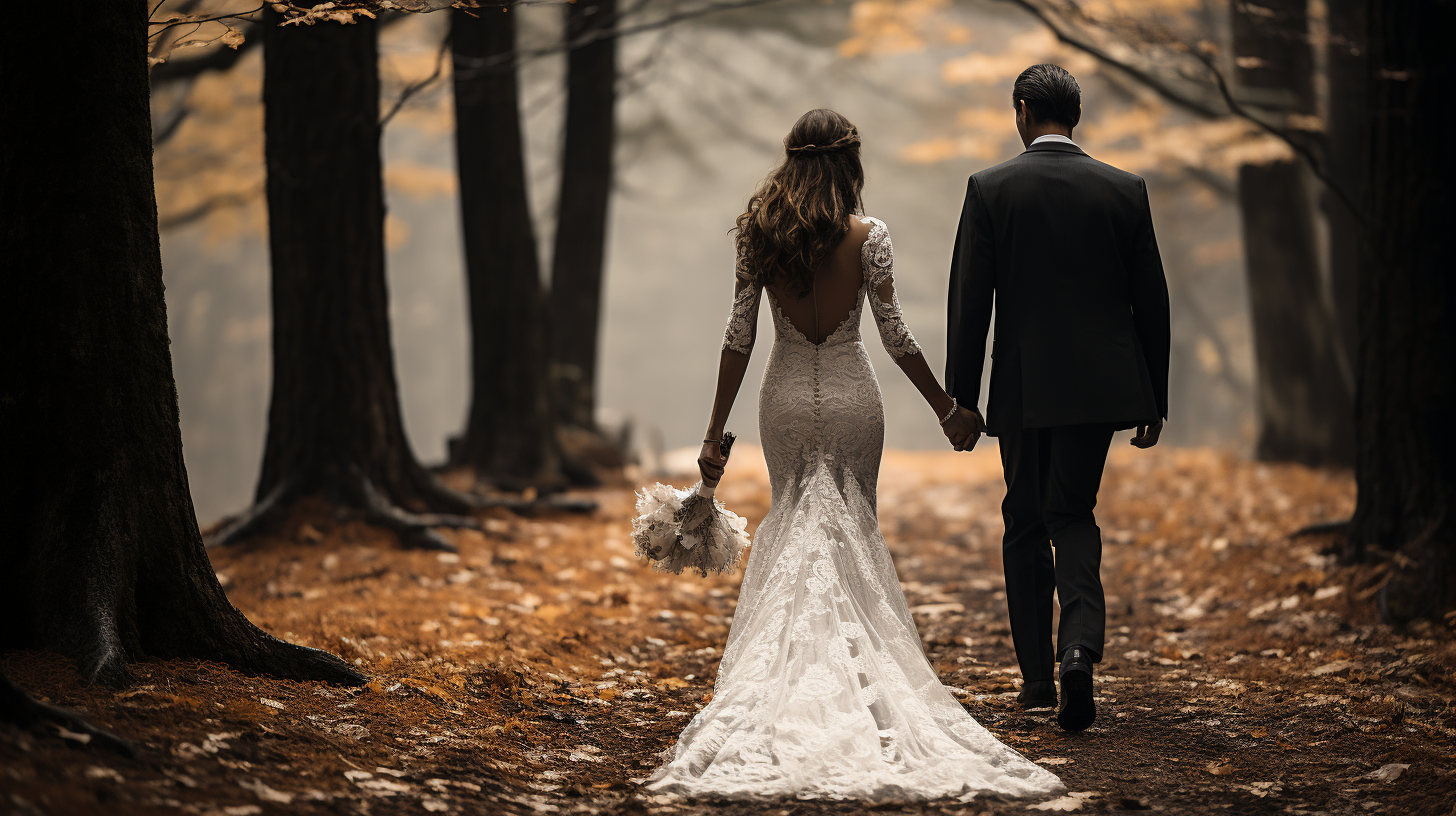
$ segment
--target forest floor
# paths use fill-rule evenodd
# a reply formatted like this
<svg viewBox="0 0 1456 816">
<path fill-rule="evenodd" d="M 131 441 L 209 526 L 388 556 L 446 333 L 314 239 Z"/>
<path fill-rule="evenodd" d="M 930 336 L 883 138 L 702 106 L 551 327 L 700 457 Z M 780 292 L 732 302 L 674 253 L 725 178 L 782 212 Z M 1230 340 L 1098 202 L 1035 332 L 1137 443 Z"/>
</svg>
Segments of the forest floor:
<svg viewBox="0 0 1456 816">
<path fill-rule="evenodd" d="M 417 814 L 850 814 L 872 809 L 853 802 L 712 803 L 649 796 L 638 786 L 710 692 L 743 572 L 708 579 L 655 574 L 634 558 L 629 534 L 633 492 L 623 485 L 593 492 L 602 508 L 592 516 L 489 516 L 486 532 L 453 532 L 459 555 L 400 551 L 389 533 L 337 518 L 323 505 L 301 507 L 280 534 L 210 554 L 234 604 L 279 637 L 339 653 L 373 678 L 355 689 L 243 676 L 217 665 L 173 661 L 138 664 L 136 686 L 119 692 L 88 686 L 52 656 L 11 653 L 0 659 L 7 674 L 38 696 L 81 712 L 137 746 L 133 760 L 82 747 L 62 737 L 0 728 L 0 810 L 18 814 Z M 1253 463 L 1208 450 L 1132 450 L 1120 439 L 1110 460 L 1100 503 L 1110 642 L 1097 678 L 1098 720 L 1085 734 L 1063 734 L 1049 712 L 1022 713 L 1013 706 L 1018 677 L 1007 628 L 1000 560 L 1000 467 L 993 446 L 972 454 L 887 452 L 881 480 L 881 520 L 931 661 L 970 712 L 1001 739 L 1061 776 L 1071 793 L 1046 803 L 985 799 L 874 807 L 876 813 L 949 814 L 1154 810 L 1176 813 L 1453 813 L 1456 796 L 1456 618 L 1395 628 L 1378 623 L 1374 600 L 1386 563 L 1346 567 L 1326 552 L 1332 537 L 1288 538 L 1299 527 L 1349 515 L 1355 490 L 1349 474 Z M 745 444 L 737 453 L 719 497 L 756 525 L 769 506 L 762 456 Z"/>
</svg>

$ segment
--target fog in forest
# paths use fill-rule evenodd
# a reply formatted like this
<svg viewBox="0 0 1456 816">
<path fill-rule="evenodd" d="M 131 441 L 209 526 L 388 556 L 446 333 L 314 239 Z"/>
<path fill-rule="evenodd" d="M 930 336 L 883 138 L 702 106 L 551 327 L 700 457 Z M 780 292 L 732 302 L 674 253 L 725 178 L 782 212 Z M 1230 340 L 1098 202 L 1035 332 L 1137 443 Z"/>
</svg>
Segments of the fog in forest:
<svg viewBox="0 0 1456 816">
<path fill-rule="evenodd" d="M 1146 177 L 1171 296 L 1173 336 L 1168 443 L 1249 449 L 1252 439 L 1252 355 L 1233 167 L 1250 156 L 1279 151 L 1238 123 L 1203 123 L 1057 42 L 1040 24 L 1011 5 L 988 0 L 943 6 L 933 35 L 871 36 L 849 5 L 802 2 L 707 16 L 629 37 L 623 41 L 615 193 L 611 205 L 601 350 L 599 420 L 608 427 L 631 423 L 633 444 L 649 472 L 659 466 L 661 451 L 696 445 L 707 421 L 722 334 L 732 289 L 732 224 L 756 184 L 781 156 L 781 138 L 800 113 L 819 106 L 837 109 L 857 124 L 864 138 L 865 210 L 889 223 L 895 245 L 897 287 L 907 320 L 938 376 L 944 363 L 947 271 L 967 176 L 1019 153 L 1009 96 L 1015 73 L 1035 62 L 1055 61 L 1074 71 L 1083 87 L 1084 114 L 1074 137 L 1091 155 Z M 232 70 L 156 91 L 153 114 L 159 128 L 182 103 L 190 112 L 156 154 L 168 310 L 186 461 L 197 512 L 203 524 L 249 505 L 258 474 L 269 400 L 271 355 L 268 255 L 262 189 L 261 49 L 254 49 Z M 462 429 L 469 392 L 469 350 L 447 57 L 441 78 L 409 98 L 386 127 L 384 143 L 392 330 L 404 417 L 415 452 L 427 463 L 443 460 L 446 438 Z M 563 58 L 550 53 L 524 62 L 521 77 L 533 200 L 544 269 L 549 269 L 559 165 Z M 389 24 L 381 34 L 382 110 L 389 111 L 405 86 L 432 74 L 449 16 L 429 13 Z M 884 391 L 888 447 L 937 450 L 947 445 L 922 399 L 891 364 L 870 326 L 865 339 Z M 728 427 L 745 440 L 757 441 L 756 388 L 769 345 L 761 341 Z M 522 50 L 559 43 L 561 9 L 521 8 Z"/>
</svg>

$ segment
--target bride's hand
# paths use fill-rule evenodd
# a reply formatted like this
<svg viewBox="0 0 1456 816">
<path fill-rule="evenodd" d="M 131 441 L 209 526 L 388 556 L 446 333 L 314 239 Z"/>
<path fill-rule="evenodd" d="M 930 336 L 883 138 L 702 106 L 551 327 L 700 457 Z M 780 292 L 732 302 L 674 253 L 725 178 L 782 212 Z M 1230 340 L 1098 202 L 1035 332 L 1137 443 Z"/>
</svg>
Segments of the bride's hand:
<svg viewBox="0 0 1456 816">
<path fill-rule="evenodd" d="M 720 443 L 705 441 L 700 452 L 698 463 L 703 483 L 707 487 L 715 487 L 721 478 L 723 474 L 727 459 L 721 454 Z"/>
<path fill-rule="evenodd" d="M 955 414 L 942 425 L 943 431 L 955 450 L 960 451 L 973 450 L 984 428 L 984 424 L 978 413 L 964 406 L 959 406 Z"/>
</svg>

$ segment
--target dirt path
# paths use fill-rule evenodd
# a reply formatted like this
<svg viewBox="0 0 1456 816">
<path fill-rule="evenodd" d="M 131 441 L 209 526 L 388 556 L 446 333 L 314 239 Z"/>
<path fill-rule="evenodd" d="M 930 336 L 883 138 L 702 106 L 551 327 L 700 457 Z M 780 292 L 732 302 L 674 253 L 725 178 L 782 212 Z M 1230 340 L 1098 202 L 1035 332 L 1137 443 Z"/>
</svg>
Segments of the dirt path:
<svg viewBox="0 0 1456 816">
<path fill-rule="evenodd" d="M 219 666 L 178 662 L 143 664 L 138 686 L 117 694 L 86 686 L 51 657 L 8 653 L 3 665 L 14 679 L 51 701 L 82 710 L 140 747 L 137 759 L 125 760 L 46 737 L 0 727 L 0 809 L 10 813 L 388 814 L 392 813 L 863 813 L 856 803 L 688 803 L 644 796 L 635 789 L 710 690 L 742 572 L 720 579 L 661 576 L 635 562 L 627 535 L 632 493 L 617 487 L 598 492 L 603 509 L 590 519 L 495 517 L 486 533 L 457 534 L 460 556 L 399 552 L 385 533 L 334 518 L 326 507 L 303 508 L 281 536 L 213 554 L 234 603 L 271 632 L 342 654 L 375 678 L 366 688 L 350 690 L 240 676 Z M 1286 538 L 1294 528 L 1349 514 L 1354 490 L 1348 475 L 1247 463 L 1206 451 L 1118 449 L 1112 458 L 1101 501 L 1111 640 L 1098 680 L 1099 720 L 1087 734 L 1065 736 L 1045 714 L 1025 715 L 1012 707 L 1017 677 L 1005 618 L 999 558 L 999 464 L 992 449 L 969 455 L 887 453 L 880 498 L 882 523 L 931 659 L 974 716 L 1007 742 L 1062 776 L 1073 794 L 1050 803 L 984 801 L 875 808 L 876 812 L 928 814 L 1022 813 L 1033 807 L 1100 812 L 1147 809 L 1178 813 L 1454 813 L 1456 796 L 1456 642 L 1449 621 L 1419 622 L 1400 632 L 1376 623 L 1372 597 L 1384 571 L 1379 564 L 1346 569 L 1319 552 L 1329 540 Z M 755 524 L 768 508 L 766 474 L 745 445 L 720 495 Z"/>
</svg>

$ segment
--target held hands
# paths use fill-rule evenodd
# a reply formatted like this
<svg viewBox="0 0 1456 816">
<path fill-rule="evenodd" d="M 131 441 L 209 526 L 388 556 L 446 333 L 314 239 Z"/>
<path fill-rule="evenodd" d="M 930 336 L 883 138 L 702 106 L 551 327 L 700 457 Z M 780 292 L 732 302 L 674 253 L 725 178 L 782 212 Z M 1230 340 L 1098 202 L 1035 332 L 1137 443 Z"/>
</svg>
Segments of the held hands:
<svg viewBox="0 0 1456 816">
<path fill-rule="evenodd" d="M 968 451 L 974 449 L 984 429 L 984 422 L 978 412 L 963 406 L 959 406 L 955 412 L 942 426 L 942 430 L 956 451 Z"/>
<path fill-rule="evenodd" d="M 1130 444 L 1137 448 L 1144 449 L 1150 448 L 1157 444 L 1164 423 L 1162 419 L 1158 419 L 1155 423 L 1148 425 L 1139 425 L 1136 430 L 1136 435 L 1130 440 Z"/>
<path fill-rule="evenodd" d="M 707 487 L 715 487 L 721 479 L 727 462 L 727 457 L 723 456 L 721 450 L 721 443 L 714 441 L 705 441 L 700 452 L 698 463 L 703 483 Z"/>
</svg>

